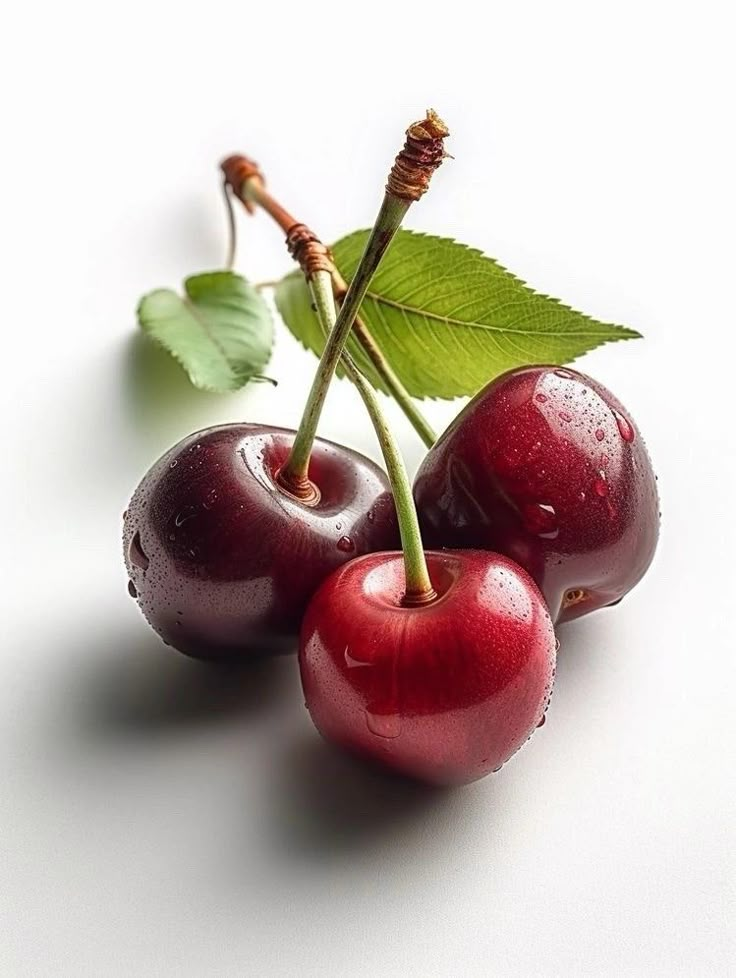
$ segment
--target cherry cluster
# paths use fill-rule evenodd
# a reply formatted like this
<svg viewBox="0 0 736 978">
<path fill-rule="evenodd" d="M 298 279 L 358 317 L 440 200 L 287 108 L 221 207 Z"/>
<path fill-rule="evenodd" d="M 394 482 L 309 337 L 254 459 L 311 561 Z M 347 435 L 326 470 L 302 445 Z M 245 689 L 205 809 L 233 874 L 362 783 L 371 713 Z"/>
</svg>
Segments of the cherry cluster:
<svg viewBox="0 0 736 978">
<path fill-rule="evenodd" d="M 384 452 L 390 477 L 372 461 L 345 447 L 319 438 L 312 441 L 304 480 L 296 486 L 286 479 L 298 432 L 258 423 L 220 425 L 188 436 L 154 464 L 135 491 L 124 518 L 124 548 L 130 592 L 164 641 L 187 655 L 209 660 L 242 661 L 299 647 L 299 664 L 307 707 L 318 730 L 330 741 L 395 771 L 434 784 L 462 784 L 499 769 L 543 722 L 552 689 L 557 649 L 554 626 L 619 601 L 646 573 L 657 543 L 659 520 L 656 480 L 641 436 L 629 413 L 602 385 L 578 372 L 558 366 L 528 366 L 498 376 L 477 394 L 427 453 L 409 493 Z M 338 315 L 355 318 L 347 298 Z"/>
</svg>

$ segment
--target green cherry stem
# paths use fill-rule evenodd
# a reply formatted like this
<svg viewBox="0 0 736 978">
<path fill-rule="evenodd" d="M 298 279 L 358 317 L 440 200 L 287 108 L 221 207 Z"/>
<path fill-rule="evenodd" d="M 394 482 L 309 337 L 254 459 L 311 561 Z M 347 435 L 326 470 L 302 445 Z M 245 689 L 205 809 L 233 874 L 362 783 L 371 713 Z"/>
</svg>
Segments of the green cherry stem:
<svg viewBox="0 0 736 978">
<path fill-rule="evenodd" d="M 437 596 L 430 579 L 410 482 L 400 450 L 383 414 L 376 392 L 358 369 L 347 351 L 343 351 L 341 359 L 342 367 L 361 396 L 371 420 L 379 442 L 392 489 L 400 531 L 405 570 L 405 591 L 403 603 L 409 606 L 423 605 L 434 600 Z M 321 326 L 326 336 L 334 335 L 337 316 L 331 275 L 329 271 L 318 270 L 307 280 Z"/>
<path fill-rule="evenodd" d="M 388 178 L 385 195 L 358 267 L 345 295 L 334 325 L 328 336 L 290 453 L 278 476 L 280 483 L 285 490 L 305 500 L 315 497 L 316 489 L 309 479 L 309 459 L 328 389 L 358 311 L 376 271 L 412 202 L 420 199 L 427 189 L 432 175 L 445 157 L 443 140 L 449 133 L 441 119 L 431 109 L 424 120 L 409 127 L 405 144 L 397 156 Z M 312 261 L 309 248 L 301 265 L 310 279 L 317 270 L 330 271 L 318 249 Z"/>
<path fill-rule="evenodd" d="M 353 332 L 377 373 L 384 383 L 388 392 L 396 402 L 426 447 L 431 448 L 437 439 L 437 435 L 393 369 L 359 315 L 357 315 L 353 325 Z M 341 299 L 347 291 L 348 287 L 337 268 L 333 266 L 331 278 L 336 298 Z"/>
<path fill-rule="evenodd" d="M 330 270 L 335 296 L 341 301 L 348 290 L 347 284 L 332 260 L 329 251 L 305 225 L 298 222 L 268 191 L 260 168 L 246 157 L 233 156 L 223 161 L 222 168 L 225 174 L 225 182 L 251 213 L 256 204 L 269 214 L 287 236 L 287 242 L 292 255 L 298 260 L 297 249 L 309 242 L 312 249 L 319 247 L 322 258 L 319 266 Z M 437 436 L 379 347 L 362 318 L 357 314 L 351 327 L 354 335 L 388 392 L 395 400 L 425 445 L 430 449 L 436 440 Z M 228 210 L 230 237 L 229 258 L 234 255 L 235 228 L 232 219 L 232 211 Z M 256 288 L 261 289 L 278 286 L 277 280 L 257 283 Z"/>
<path fill-rule="evenodd" d="M 309 484 L 308 469 L 312 447 L 329 386 L 342 353 L 355 317 L 377 268 L 410 205 L 410 201 L 390 196 L 387 192 L 357 270 L 345 296 L 335 323 L 327 338 L 323 352 L 289 456 L 280 473 L 280 482 L 290 491 L 299 493 L 300 488 Z"/>
</svg>

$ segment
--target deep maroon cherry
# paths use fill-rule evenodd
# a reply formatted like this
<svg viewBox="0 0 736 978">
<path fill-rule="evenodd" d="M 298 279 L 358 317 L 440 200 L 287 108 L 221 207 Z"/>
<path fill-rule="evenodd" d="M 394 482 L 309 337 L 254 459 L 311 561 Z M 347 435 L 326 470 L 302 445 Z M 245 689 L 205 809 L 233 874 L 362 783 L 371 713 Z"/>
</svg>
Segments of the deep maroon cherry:
<svg viewBox="0 0 736 978">
<path fill-rule="evenodd" d="M 299 660 L 307 707 L 317 728 L 328 740 L 395 771 L 436 785 L 471 782 L 498 768 L 519 749 L 543 720 L 554 677 L 556 646 L 551 621 L 540 592 L 526 572 L 506 558 L 483 551 L 427 552 L 426 557 L 435 597 L 420 605 L 405 604 L 406 572 L 402 553 L 377 553 L 355 559 L 332 574 L 312 599 L 302 628 Z"/>
<path fill-rule="evenodd" d="M 398 545 L 395 509 L 385 473 L 366 458 L 346 448 L 316 439 L 309 462 L 309 477 L 319 498 L 304 502 L 284 490 L 276 480 L 293 444 L 294 431 L 255 424 L 232 424 L 211 428 L 185 438 L 155 463 L 136 490 L 124 519 L 124 548 L 132 595 L 136 596 L 147 619 L 164 640 L 184 653 L 201 658 L 243 659 L 260 653 L 294 649 L 303 613 L 311 596 L 332 571 L 357 555 Z"/>
<path fill-rule="evenodd" d="M 642 578 L 653 557 L 659 532 L 659 507 L 655 476 L 641 436 L 630 415 L 607 389 L 589 377 L 569 369 L 547 366 L 516 369 L 492 381 L 468 404 L 427 455 L 415 479 L 414 492 L 425 542 L 434 547 L 487 548 L 510 556 L 530 573 L 544 594 L 554 621 L 563 622 L 619 600 Z"/>
</svg>

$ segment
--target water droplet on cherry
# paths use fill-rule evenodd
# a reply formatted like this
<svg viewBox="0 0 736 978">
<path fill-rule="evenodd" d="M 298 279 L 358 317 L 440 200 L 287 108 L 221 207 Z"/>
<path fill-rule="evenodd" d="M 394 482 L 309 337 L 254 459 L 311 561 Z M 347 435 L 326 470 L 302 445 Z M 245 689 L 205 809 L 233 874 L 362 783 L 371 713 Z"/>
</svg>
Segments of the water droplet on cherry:
<svg viewBox="0 0 736 978">
<path fill-rule="evenodd" d="M 554 374 L 559 377 L 563 379 L 572 379 L 572 375 L 569 371 L 559 368 L 554 370 Z"/>
<path fill-rule="evenodd" d="M 355 549 L 355 545 L 351 538 L 347 536 L 341 536 L 337 543 L 337 548 L 341 551 L 346 553 L 351 551 Z"/>
<path fill-rule="evenodd" d="M 605 436 L 605 432 L 600 428 L 598 428 L 595 432 L 595 436 L 598 441 L 600 442 L 604 440 Z"/>
<path fill-rule="evenodd" d="M 130 562 L 144 571 L 148 569 L 150 562 L 142 547 L 140 533 L 138 530 L 134 535 L 130 543 L 128 553 Z"/>
<path fill-rule="evenodd" d="M 561 411 L 559 414 L 560 419 L 565 422 L 569 422 L 572 420 L 572 416 L 569 412 L 565 411 Z"/>
<path fill-rule="evenodd" d="M 546 403 L 548 399 L 546 395 L 540 392 L 535 395 L 535 399 L 537 402 L 541 404 Z"/>
<path fill-rule="evenodd" d="M 371 667 L 373 663 L 363 661 L 353 658 L 350 654 L 349 646 L 346 646 L 344 653 L 344 658 L 347 668 Z"/>
<path fill-rule="evenodd" d="M 529 531 L 545 539 L 555 539 L 559 533 L 559 529 L 556 512 L 553 506 L 546 504 L 529 504 L 523 508 L 524 524 Z"/>
<path fill-rule="evenodd" d="M 134 583 L 131 579 L 130 581 L 129 579 L 127 587 L 129 595 L 133 598 L 137 598 L 138 593 Z"/>
<path fill-rule="evenodd" d="M 633 427 L 625 417 L 614 410 L 614 417 L 615 417 L 618 429 L 623 440 L 629 443 L 634 442 L 635 434 Z"/>
<path fill-rule="evenodd" d="M 396 714 L 377 714 L 367 710 L 365 712 L 365 718 L 368 729 L 374 734 L 385 739 L 394 739 L 400 735 L 401 731 L 401 718 Z"/>
<path fill-rule="evenodd" d="M 609 489 L 608 483 L 605 477 L 605 473 L 601 472 L 598 478 L 594 482 L 593 487 L 595 492 L 599 497 L 604 498 L 608 495 Z"/>
<path fill-rule="evenodd" d="M 197 515 L 195 506 L 188 506 L 178 513 L 175 519 L 175 526 L 178 527 L 182 526 L 185 522 L 193 518 Z"/>
</svg>

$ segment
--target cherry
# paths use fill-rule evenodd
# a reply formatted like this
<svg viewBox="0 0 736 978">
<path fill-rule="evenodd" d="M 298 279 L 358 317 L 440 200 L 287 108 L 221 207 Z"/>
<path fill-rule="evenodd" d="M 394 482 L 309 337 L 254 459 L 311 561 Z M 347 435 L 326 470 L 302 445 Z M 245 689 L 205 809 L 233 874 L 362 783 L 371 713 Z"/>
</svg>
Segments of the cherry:
<svg viewBox="0 0 736 978">
<path fill-rule="evenodd" d="M 311 602 L 301 632 L 299 660 L 306 703 L 317 729 L 330 741 L 393 770 L 436 785 L 471 782 L 500 767 L 519 749 L 543 720 L 553 681 L 556 646 L 551 621 L 540 592 L 527 573 L 507 558 L 482 551 L 427 552 L 426 557 L 436 596 L 423 605 L 404 604 L 405 573 L 402 553 L 371 554 L 351 561 L 328 577 Z"/>
<path fill-rule="evenodd" d="M 397 545 L 398 537 L 395 510 L 385 474 L 368 459 L 348 449 L 319 439 L 313 444 L 308 473 L 318 498 L 303 501 L 281 487 L 276 478 L 293 445 L 294 431 L 256 424 L 229 424 L 192 434 L 169 450 L 149 471 L 135 492 L 124 519 L 124 548 L 131 589 L 151 625 L 168 643 L 186 654 L 202 658 L 234 659 L 294 648 L 302 616 L 311 596 L 329 573 L 356 555 Z"/>
<path fill-rule="evenodd" d="M 561 623 L 620 600 L 641 579 L 653 558 L 659 532 L 659 508 L 656 481 L 641 435 L 629 414 L 605 387 L 579 372 L 547 365 L 513 370 L 492 381 L 468 404 L 426 456 L 415 479 L 414 492 L 424 537 L 430 547 L 485 548 L 508 555 L 531 574 L 546 598 L 553 620 Z"/>
</svg>

